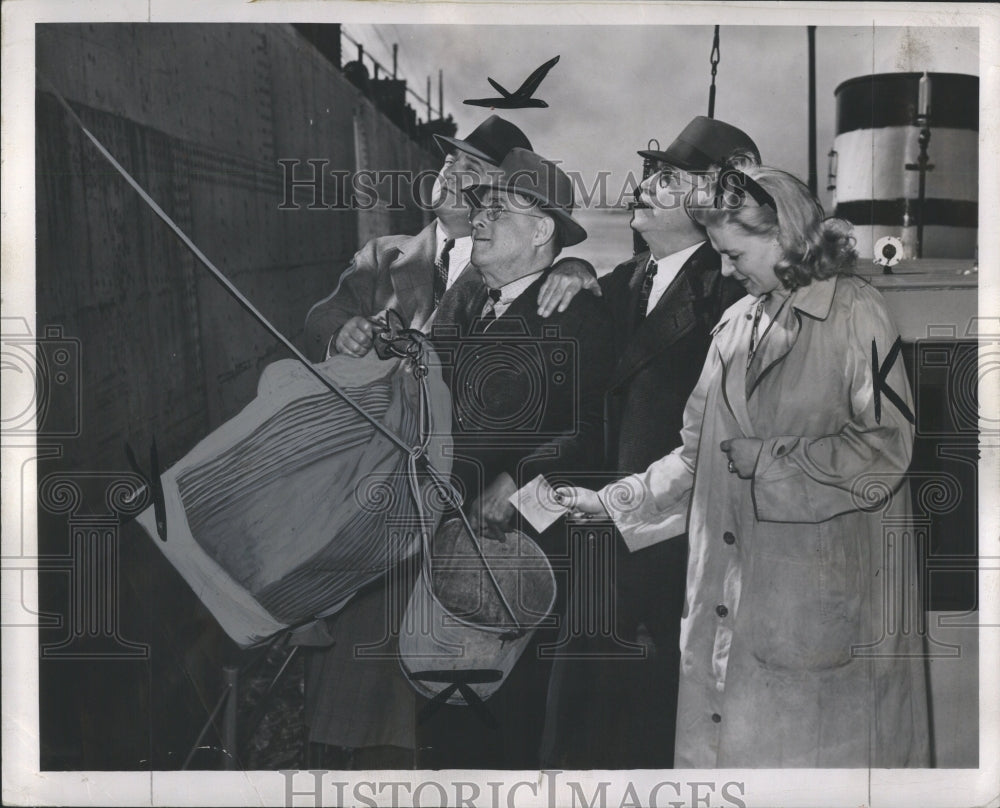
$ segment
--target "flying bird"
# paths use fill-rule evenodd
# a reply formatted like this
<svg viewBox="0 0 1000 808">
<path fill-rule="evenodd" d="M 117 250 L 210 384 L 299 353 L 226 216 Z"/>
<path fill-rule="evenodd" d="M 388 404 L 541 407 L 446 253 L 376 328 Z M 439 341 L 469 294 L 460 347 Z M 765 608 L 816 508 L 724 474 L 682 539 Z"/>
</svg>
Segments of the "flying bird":
<svg viewBox="0 0 1000 808">
<path fill-rule="evenodd" d="M 502 96 L 497 98 L 468 99 L 463 102 L 469 105 L 503 109 L 547 108 L 548 104 L 543 100 L 531 97 L 550 69 L 560 60 L 558 55 L 536 69 L 517 90 L 511 93 L 493 79 L 488 77 L 488 81 Z"/>
</svg>

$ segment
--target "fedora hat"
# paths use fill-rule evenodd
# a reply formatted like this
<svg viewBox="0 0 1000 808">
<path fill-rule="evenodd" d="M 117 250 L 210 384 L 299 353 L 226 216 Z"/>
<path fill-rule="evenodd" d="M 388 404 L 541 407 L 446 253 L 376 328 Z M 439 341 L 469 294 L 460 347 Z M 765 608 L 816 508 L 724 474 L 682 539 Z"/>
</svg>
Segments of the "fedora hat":
<svg viewBox="0 0 1000 808">
<path fill-rule="evenodd" d="M 740 152 L 750 155 L 760 163 L 760 154 L 756 145 L 748 135 L 738 128 L 722 121 L 697 115 L 665 151 L 644 150 L 637 153 L 641 156 L 664 162 L 686 171 L 706 171 L 713 166 L 721 166 L 734 154 Z"/>
<path fill-rule="evenodd" d="M 445 156 L 455 148 L 494 165 L 499 165 L 510 150 L 516 147 L 530 150 L 532 146 L 529 140 L 517 126 L 496 115 L 491 115 L 471 132 L 465 139 L 461 139 L 435 134 L 434 137 L 437 145 Z"/>
<path fill-rule="evenodd" d="M 568 175 L 560 169 L 554 163 L 527 149 L 513 147 L 496 170 L 489 172 L 487 180 L 466 190 L 475 205 L 481 206 L 481 193 L 491 188 L 514 192 L 532 200 L 555 220 L 561 246 L 566 247 L 582 242 L 587 236 L 586 230 L 573 218 L 574 198 L 572 182 Z"/>
</svg>

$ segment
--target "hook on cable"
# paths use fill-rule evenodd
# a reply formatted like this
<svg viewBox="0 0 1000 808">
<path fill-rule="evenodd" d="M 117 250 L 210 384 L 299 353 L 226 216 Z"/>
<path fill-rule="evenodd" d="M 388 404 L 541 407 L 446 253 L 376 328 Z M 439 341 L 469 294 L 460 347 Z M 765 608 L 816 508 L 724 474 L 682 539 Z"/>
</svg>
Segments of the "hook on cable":
<svg viewBox="0 0 1000 808">
<path fill-rule="evenodd" d="M 716 78 L 718 66 L 721 57 L 720 52 L 719 40 L 720 36 L 720 25 L 715 25 L 714 30 L 713 43 L 710 56 L 711 72 L 711 80 L 709 96 L 708 118 L 714 118 L 716 87 Z"/>
</svg>

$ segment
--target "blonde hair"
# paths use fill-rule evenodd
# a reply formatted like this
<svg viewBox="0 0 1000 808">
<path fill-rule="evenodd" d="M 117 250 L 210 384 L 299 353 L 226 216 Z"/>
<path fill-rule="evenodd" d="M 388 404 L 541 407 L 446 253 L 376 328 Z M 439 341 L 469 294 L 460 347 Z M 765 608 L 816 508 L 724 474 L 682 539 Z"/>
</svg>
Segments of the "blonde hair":
<svg viewBox="0 0 1000 808">
<path fill-rule="evenodd" d="M 857 257 L 852 224 L 841 219 L 826 218 L 822 206 L 805 185 L 793 175 L 778 169 L 741 163 L 735 167 L 767 193 L 774 201 L 775 209 L 768 204 L 759 204 L 748 194 L 725 188 L 717 198 L 724 203 L 719 207 L 696 206 L 688 200 L 686 207 L 689 217 L 702 227 L 735 224 L 749 234 L 775 237 L 782 249 L 782 256 L 774 267 L 775 273 L 784 286 L 791 290 L 807 285 L 815 279 L 823 279 L 853 270 Z"/>
</svg>

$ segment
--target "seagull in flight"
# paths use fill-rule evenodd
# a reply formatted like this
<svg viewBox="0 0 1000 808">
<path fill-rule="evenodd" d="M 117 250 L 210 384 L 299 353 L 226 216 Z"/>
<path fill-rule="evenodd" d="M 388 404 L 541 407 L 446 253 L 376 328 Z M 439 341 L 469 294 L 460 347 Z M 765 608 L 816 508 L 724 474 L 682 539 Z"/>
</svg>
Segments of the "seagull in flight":
<svg viewBox="0 0 1000 808">
<path fill-rule="evenodd" d="M 464 104 L 499 109 L 547 108 L 548 104 L 543 100 L 531 97 L 551 68 L 560 60 L 558 55 L 536 69 L 523 83 L 517 90 L 511 93 L 493 79 L 488 77 L 489 82 L 502 96 L 495 98 L 467 99 Z"/>
</svg>

